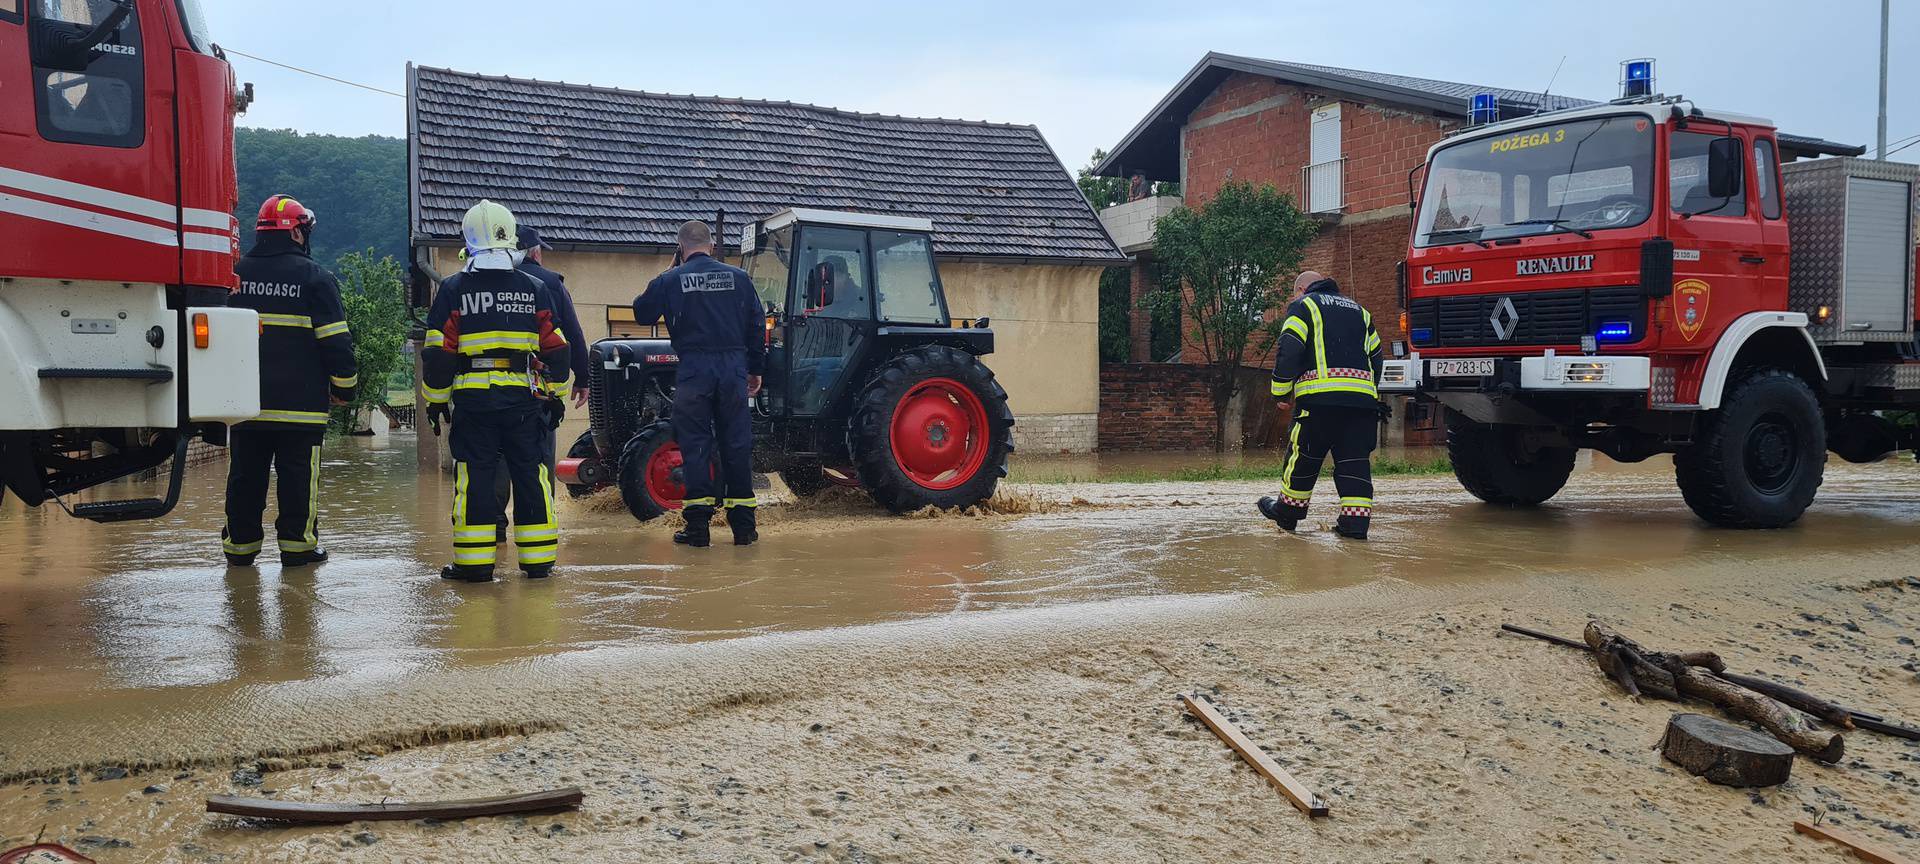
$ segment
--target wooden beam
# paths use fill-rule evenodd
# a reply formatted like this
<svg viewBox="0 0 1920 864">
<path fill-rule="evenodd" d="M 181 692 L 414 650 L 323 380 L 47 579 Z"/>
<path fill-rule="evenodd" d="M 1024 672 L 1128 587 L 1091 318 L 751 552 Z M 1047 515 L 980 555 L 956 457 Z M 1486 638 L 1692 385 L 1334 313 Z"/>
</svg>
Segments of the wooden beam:
<svg viewBox="0 0 1920 864">
<path fill-rule="evenodd" d="M 1279 766 L 1206 699 L 1182 693 L 1181 698 L 1187 708 L 1277 789 L 1298 809 L 1310 817 L 1326 817 L 1330 812 L 1327 803 Z"/>
<path fill-rule="evenodd" d="M 1850 848 L 1855 856 L 1872 864 L 1912 864 L 1911 861 L 1843 829 L 1812 824 L 1797 819 L 1793 824 L 1794 830 L 1801 834 L 1838 843 Z"/>
<path fill-rule="evenodd" d="M 206 801 L 207 812 L 281 821 L 315 823 L 342 823 L 355 821 L 406 820 L 422 818 L 455 819 L 516 813 L 540 812 L 575 808 L 583 802 L 584 794 L 578 787 L 556 789 L 488 798 L 425 802 L 404 802 L 360 804 L 305 803 L 222 795 L 210 796 Z"/>
</svg>

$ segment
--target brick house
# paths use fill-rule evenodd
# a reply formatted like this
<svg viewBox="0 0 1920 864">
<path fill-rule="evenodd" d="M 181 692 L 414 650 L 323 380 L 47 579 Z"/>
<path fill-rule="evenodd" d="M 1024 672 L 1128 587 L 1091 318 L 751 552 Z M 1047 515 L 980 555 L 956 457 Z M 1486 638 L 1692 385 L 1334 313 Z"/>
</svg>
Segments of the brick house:
<svg viewBox="0 0 1920 864">
<path fill-rule="evenodd" d="M 1410 184 L 1429 147 L 1466 122 L 1473 94 L 1496 93 L 1502 120 L 1597 103 L 1580 98 L 1208 52 L 1096 168 L 1097 175 L 1180 182 L 1184 201 L 1149 197 L 1106 209 L 1101 215 L 1117 243 L 1132 259 L 1135 298 L 1148 284 L 1152 258 L 1152 217 L 1183 204 L 1201 204 L 1231 180 L 1272 185 L 1322 222 L 1322 231 L 1306 252 L 1304 266 L 1326 273 L 1373 312 L 1383 340 L 1403 340 L 1395 273 L 1411 229 Z M 1820 154 L 1856 155 L 1859 149 L 1814 138 L 1780 134 L 1783 159 Z M 1148 361 L 1144 327 L 1135 314 L 1133 362 Z M 1433 418 L 1404 410 L 1400 417 L 1417 430 L 1433 430 Z M 1116 373 L 1115 380 L 1136 380 L 1139 372 Z M 1114 387 L 1113 398 L 1132 402 L 1132 396 Z M 1248 428 L 1249 438 L 1268 437 Z M 1200 360 L 1187 350 L 1182 359 Z"/>
</svg>

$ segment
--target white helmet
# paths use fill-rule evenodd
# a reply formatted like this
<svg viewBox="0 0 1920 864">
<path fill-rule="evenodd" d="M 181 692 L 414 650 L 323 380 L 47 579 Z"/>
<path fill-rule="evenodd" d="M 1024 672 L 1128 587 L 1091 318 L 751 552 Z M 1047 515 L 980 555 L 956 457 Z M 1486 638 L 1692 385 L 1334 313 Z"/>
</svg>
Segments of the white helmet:
<svg viewBox="0 0 1920 864">
<path fill-rule="evenodd" d="M 517 224 L 514 216 L 506 207 L 490 200 L 483 199 L 467 211 L 463 220 L 463 233 L 465 245 L 469 254 L 477 254 L 484 251 L 499 250 L 511 252 L 517 245 Z"/>
</svg>

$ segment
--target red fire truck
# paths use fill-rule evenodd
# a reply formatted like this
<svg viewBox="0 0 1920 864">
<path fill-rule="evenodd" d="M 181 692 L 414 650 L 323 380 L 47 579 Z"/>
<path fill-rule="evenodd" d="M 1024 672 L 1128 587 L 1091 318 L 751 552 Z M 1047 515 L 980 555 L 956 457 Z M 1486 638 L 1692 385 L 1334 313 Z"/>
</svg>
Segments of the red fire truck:
<svg viewBox="0 0 1920 864">
<path fill-rule="evenodd" d="M 90 502 L 68 508 L 76 515 L 104 522 L 164 515 L 177 501 L 188 442 L 196 436 L 222 440 L 226 425 L 258 414 L 258 318 L 251 310 L 225 308 L 237 252 L 233 142 L 236 93 L 231 69 L 209 39 L 196 0 L 0 0 L 0 239 L 0 440 L 0 483 L 30 506 L 173 461 L 164 498 Z"/>
<path fill-rule="evenodd" d="M 1490 503 L 1530 507 L 1551 498 L 1567 481 L 1578 448 L 1590 448 L 1627 463 L 1671 452 L 1683 498 L 1707 522 L 1730 527 L 1779 527 L 1796 521 L 1816 495 L 1828 450 L 1851 462 L 1874 461 L 1915 444 L 1913 431 L 1889 416 L 1920 409 L 1920 345 L 1916 345 L 1916 207 L 1920 200 L 1920 166 L 1850 157 L 1782 163 L 1773 123 L 1654 93 L 1651 61 L 1626 63 L 1623 98 L 1604 104 L 1470 126 L 1429 149 L 1402 281 L 1407 341 L 1403 355 L 1387 363 L 1381 386 L 1443 403 L 1454 473 L 1469 492 Z M 1499 116 L 1491 94 L 1474 99 L 1476 121 Z"/>
</svg>

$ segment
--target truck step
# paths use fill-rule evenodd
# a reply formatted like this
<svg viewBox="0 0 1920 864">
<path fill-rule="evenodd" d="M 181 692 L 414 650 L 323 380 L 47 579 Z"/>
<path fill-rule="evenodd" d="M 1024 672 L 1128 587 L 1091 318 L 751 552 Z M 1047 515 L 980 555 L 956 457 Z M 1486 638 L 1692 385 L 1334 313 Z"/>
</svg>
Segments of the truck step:
<svg viewBox="0 0 1920 864">
<path fill-rule="evenodd" d="M 38 370 L 38 377 L 44 380 L 138 380 L 157 383 L 173 380 L 173 370 L 163 367 L 150 366 L 137 368 L 51 367 Z"/>
<path fill-rule="evenodd" d="M 164 500 L 153 498 L 143 498 L 112 501 L 79 503 L 72 507 L 72 516 L 103 523 L 151 518 L 163 515 L 171 509 Z"/>
</svg>

